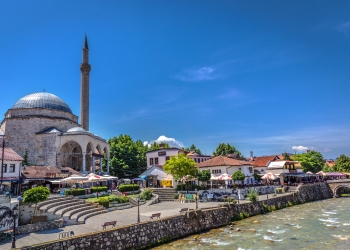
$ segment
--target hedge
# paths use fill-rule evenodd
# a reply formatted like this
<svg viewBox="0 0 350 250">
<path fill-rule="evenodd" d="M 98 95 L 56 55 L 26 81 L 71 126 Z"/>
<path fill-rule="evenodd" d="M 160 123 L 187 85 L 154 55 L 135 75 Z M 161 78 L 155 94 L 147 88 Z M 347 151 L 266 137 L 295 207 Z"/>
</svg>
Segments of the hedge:
<svg viewBox="0 0 350 250">
<path fill-rule="evenodd" d="M 105 207 L 105 208 L 109 208 L 109 201 L 108 197 L 103 197 L 99 198 L 99 202 L 98 200 L 99 205 L 101 205 Z"/>
<path fill-rule="evenodd" d="M 97 186 L 95 187 L 91 187 L 91 191 L 92 193 L 99 192 L 104 192 L 108 191 L 108 187 L 107 186 L 103 186 L 99 187 Z"/>
<path fill-rule="evenodd" d="M 65 190 L 65 195 L 74 195 L 72 196 L 84 195 L 86 194 L 86 190 L 81 188 L 76 188 L 78 189 Z"/>
<path fill-rule="evenodd" d="M 134 191 L 139 190 L 139 185 L 137 184 L 126 184 L 118 186 L 118 190 L 119 192 L 123 192 Z"/>
</svg>

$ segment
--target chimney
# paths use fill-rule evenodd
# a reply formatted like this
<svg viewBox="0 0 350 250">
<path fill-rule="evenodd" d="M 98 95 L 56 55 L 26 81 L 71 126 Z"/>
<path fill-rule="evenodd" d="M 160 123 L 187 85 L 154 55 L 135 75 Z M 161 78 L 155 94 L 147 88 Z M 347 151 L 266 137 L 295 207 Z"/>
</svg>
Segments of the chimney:
<svg viewBox="0 0 350 250">
<path fill-rule="evenodd" d="M 165 147 L 164 143 L 160 143 L 159 146 L 160 149 L 164 149 L 164 145 Z"/>
<path fill-rule="evenodd" d="M 253 151 L 250 151 L 250 159 L 252 162 L 254 157 L 253 156 Z"/>
</svg>

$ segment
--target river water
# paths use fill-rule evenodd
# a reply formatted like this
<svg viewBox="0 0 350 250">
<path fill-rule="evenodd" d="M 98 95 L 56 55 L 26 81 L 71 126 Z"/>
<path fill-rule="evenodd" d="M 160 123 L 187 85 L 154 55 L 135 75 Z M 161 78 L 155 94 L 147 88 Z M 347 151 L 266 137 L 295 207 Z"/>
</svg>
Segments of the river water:
<svg viewBox="0 0 350 250">
<path fill-rule="evenodd" d="M 186 249 L 201 250 L 212 249 L 237 249 L 241 250 L 248 249 L 323 249 L 350 250 L 350 197 L 344 198 L 331 199 L 308 203 L 287 208 L 262 215 L 254 216 L 241 221 L 235 222 L 232 229 L 228 226 L 178 240 L 155 248 L 159 250 Z M 241 231 L 235 231 L 238 227 Z"/>
</svg>

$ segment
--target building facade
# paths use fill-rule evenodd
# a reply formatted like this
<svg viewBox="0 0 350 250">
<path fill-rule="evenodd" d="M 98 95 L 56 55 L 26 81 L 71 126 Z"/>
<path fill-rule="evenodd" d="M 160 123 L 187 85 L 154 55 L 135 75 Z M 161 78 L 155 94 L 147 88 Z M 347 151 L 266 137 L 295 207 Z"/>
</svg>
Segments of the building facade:
<svg viewBox="0 0 350 250">
<path fill-rule="evenodd" d="M 77 116 L 73 114 L 69 106 L 62 99 L 51 93 L 43 92 L 30 94 L 21 98 L 7 111 L 3 120 L 0 125 L 0 129 L 6 136 L 6 145 L 22 156 L 27 152 L 29 161 L 31 165 L 40 166 L 46 166 L 69 167 L 80 172 L 95 172 L 96 159 L 102 172 L 102 158 L 106 159 L 107 163 L 106 172 L 109 172 L 109 145 L 106 140 L 88 131 L 89 125 L 89 72 L 87 38 L 85 37 L 83 52 L 83 62 L 80 68 L 82 76 L 81 85 L 81 119 L 79 124 Z"/>
<path fill-rule="evenodd" d="M 19 191 L 19 190 L 21 163 L 24 159 L 19 155 L 12 149 L 8 147 L 3 148 L 0 148 L 0 162 L 3 161 L 3 165 L 0 174 L 0 189 L 2 193 L 4 193 L 8 192 L 17 195 Z M 2 153 L 2 152 L 4 151 L 4 157 Z"/>
</svg>

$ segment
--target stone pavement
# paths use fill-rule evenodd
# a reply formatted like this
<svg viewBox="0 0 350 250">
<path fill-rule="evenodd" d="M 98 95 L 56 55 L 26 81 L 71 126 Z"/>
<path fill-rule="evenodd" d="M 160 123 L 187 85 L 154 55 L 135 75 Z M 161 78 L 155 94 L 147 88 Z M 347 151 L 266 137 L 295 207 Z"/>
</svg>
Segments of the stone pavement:
<svg viewBox="0 0 350 250">
<path fill-rule="evenodd" d="M 102 230 L 102 223 L 117 220 L 117 226 L 119 226 L 137 223 L 137 206 L 132 208 L 123 210 L 117 210 L 91 217 L 87 220 L 85 224 L 67 226 L 57 229 L 38 232 L 27 234 L 23 234 L 16 236 L 16 247 L 22 247 L 49 241 L 58 240 L 60 231 L 61 232 L 73 231 L 75 236 L 83 234 L 90 233 Z M 181 208 L 195 209 L 196 205 L 194 202 L 190 203 L 185 203 L 173 202 L 163 202 L 152 205 L 147 205 L 147 204 L 140 206 L 140 221 L 149 221 L 152 213 L 161 213 L 161 217 L 178 215 Z M 198 203 L 199 208 L 217 207 L 219 204 L 223 204 L 223 202 L 207 202 L 205 203 Z M 6 244 L 0 242 L 0 249 L 2 250 L 11 249 L 11 242 L 7 240 Z M 267 196 L 265 195 L 259 196 L 259 200 L 266 200 Z M 240 203 L 245 203 L 250 202 L 245 200 L 240 200 Z M 278 197 L 289 194 L 278 194 Z M 274 198 L 271 193 L 268 198 Z"/>
</svg>

